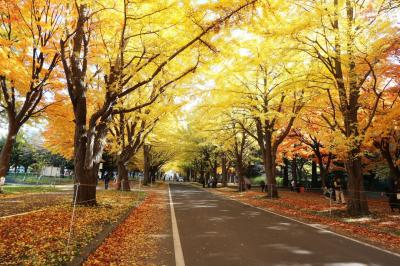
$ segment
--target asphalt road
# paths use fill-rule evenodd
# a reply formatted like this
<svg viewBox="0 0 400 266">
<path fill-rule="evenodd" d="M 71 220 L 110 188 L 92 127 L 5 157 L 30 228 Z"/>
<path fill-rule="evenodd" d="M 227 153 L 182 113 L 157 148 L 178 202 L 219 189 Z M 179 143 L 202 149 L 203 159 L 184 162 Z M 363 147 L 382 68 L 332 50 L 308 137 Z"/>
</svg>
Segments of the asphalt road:
<svg viewBox="0 0 400 266">
<path fill-rule="evenodd" d="M 400 265 L 400 257 L 350 240 L 336 235 L 326 230 L 314 228 L 280 216 L 269 213 L 253 207 L 248 206 L 232 200 L 226 199 L 192 186 L 180 184 L 170 184 L 172 197 L 185 264 L 189 266 L 260 265 L 326 265 L 330 266 L 343 265 L 388 265 L 395 266 Z"/>
</svg>

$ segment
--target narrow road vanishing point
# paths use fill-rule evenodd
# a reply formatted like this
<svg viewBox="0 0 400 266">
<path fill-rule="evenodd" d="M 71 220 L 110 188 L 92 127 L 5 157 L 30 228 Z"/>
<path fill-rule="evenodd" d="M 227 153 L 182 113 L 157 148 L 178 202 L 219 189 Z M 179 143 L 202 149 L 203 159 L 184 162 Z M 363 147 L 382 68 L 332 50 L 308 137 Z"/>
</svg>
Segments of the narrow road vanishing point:
<svg viewBox="0 0 400 266">
<path fill-rule="evenodd" d="M 171 213 L 176 265 L 198 266 L 269 265 L 325 265 L 329 266 L 344 265 L 388 265 L 393 266 L 400 265 L 400 256 L 341 236 L 326 230 L 302 223 L 234 201 L 188 185 L 178 184 L 170 184 Z M 174 227 L 174 217 L 177 221 Z"/>
</svg>

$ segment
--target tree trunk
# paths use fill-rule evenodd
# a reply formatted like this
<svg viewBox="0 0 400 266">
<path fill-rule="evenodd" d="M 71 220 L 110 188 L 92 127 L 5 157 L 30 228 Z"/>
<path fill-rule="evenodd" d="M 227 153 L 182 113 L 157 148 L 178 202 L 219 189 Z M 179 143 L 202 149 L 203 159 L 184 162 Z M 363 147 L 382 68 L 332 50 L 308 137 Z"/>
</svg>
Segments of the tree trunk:
<svg viewBox="0 0 400 266">
<path fill-rule="evenodd" d="M 289 163 L 288 159 L 284 158 L 283 161 L 284 161 L 283 172 L 283 184 L 286 188 L 287 187 L 289 186 L 289 182 L 288 167 Z"/>
<path fill-rule="evenodd" d="M 143 144 L 144 158 L 144 178 L 143 185 L 148 185 L 150 180 L 150 169 L 149 152 L 149 147 L 146 143 L 144 146 Z"/>
<path fill-rule="evenodd" d="M 204 189 L 205 187 L 206 182 L 205 177 L 205 173 L 203 164 L 201 162 L 200 171 L 200 177 L 199 182 L 202 183 L 203 187 Z"/>
<path fill-rule="evenodd" d="M 363 178 L 361 168 L 362 170 L 361 162 L 361 158 L 357 157 L 353 157 L 352 156 L 353 160 L 347 160 L 345 163 L 346 171 L 348 175 L 348 190 L 347 209 L 348 213 L 352 216 L 356 216 L 365 215 L 369 214 L 368 206 L 363 183 Z"/>
<path fill-rule="evenodd" d="M 269 153 L 268 152 L 264 160 L 264 164 L 267 181 L 267 189 L 268 197 L 275 198 L 279 197 L 278 196 L 278 192 L 276 182 L 276 176 L 275 161 L 275 157 Z"/>
<path fill-rule="evenodd" d="M 127 191 L 131 191 L 128 177 L 128 170 L 125 163 L 123 161 L 119 161 L 117 164 L 118 168 L 117 191 L 118 190 Z"/>
<path fill-rule="evenodd" d="M 111 120 L 111 116 L 113 104 L 115 98 L 112 93 L 107 93 L 102 108 L 93 113 L 88 120 L 87 101 L 86 67 L 88 58 L 86 57 L 89 44 L 90 34 L 85 28 L 89 18 L 86 4 L 77 5 L 78 16 L 75 25 L 74 34 L 65 40 L 60 40 L 61 59 L 63 66 L 70 99 L 73 106 L 75 127 L 74 138 L 74 177 L 75 191 L 73 200 L 78 204 L 85 205 L 96 205 L 96 186 L 97 182 L 99 165 L 102 157 L 105 140 L 108 130 L 107 123 Z M 72 49 L 67 52 L 66 46 Z"/>
<path fill-rule="evenodd" d="M 272 133 L 268 130 L 266 130 L 265 135 L 265 144 L 264 148 L 263 157 L 265 172 L 267 181 L 266 183 L 267 185 L 266 189 L 268 194 L 268 197 L 273 198 L 277 198 L 278 196 L 278 192 L 276 182 L 276 151 L 272 146 Z"/>
<path fill-rule="evenodd" d="M 400 171 L 394 160 L 390 151 L 389 141 L 386 139 L 382 139 L 380 143 L 375 144 L 380 150 L 383 158 L 385 159 L 390 170 L 388 182 L 389 184 L 389 189 L 391 192 L 396 191 L 400 189 Z"/>
<path fill-rule="evenodd" d="M 244 178 L 243 167 L 241 163 L 238 163 L 236 167 L 236 172 L 238 179 L 238 188 L 239 192 L 242 192 L 246 190 L 245 182 Z"/>
<path fill-rule="evenodd" d="M 158 167 L 156 166 L 151 166 L 149 169 L 150 183 L 154 183 L 156 179 L 156 175 L 158 170 Z"/>
<path fill-rule="evenodd" d="M 316 188 L 318 185 L 317 177 L 318 179 L 317 170 L 317 165 L 315 161 L 313 159 L 312 164 L 312 171 L 311 186 L 312 188 Z"/>
<path fill-rule="evenodd" d="M 86 105 L 86 95 L 80 95 L 76 98 L 77 104 L 74 108 L 75 124 L 74 149 L 74 172 L 75 176 L 74 181 L 75 187 L 75 191 L 73 200 L 79 205 L 96 205 L 96 187 L 98 176 L 99 163 L 94 163 L 94 154 L 87 150 L 88 140 L 88 130 L 86 130 L 86 116 L 87 112 Z M 87 167 L 85 167 L 85 160 L 93 162 Z"/>
<path fill-rule="evenodd" d="M 189 168 L 186 169 L 186 174 L 185 181 L 189 181 L 190 179 L 191 169 Z"/>
<path fill-rule="evenodd" d="M 63 163 L 60 168 L 60 177 L 63 178 L 64 178 L 65 167 Z M 26 173 L 28 169 L 28 165 L 25 169 L 25 173 Z"/>
<path fill-rule="evenodd" d="M 18 132 L 18 128 L 10 122 L 8 129 L 8 133 L 3 147 L 2 148 L 0 155 L 0 177 L 5 177 L 8 171 L 12 153 L 12 149 L 16 139 L 16 136 Z"/>
<path fill-rule="evenodd" d="M 191 175 L 190 178 L 191 176 L 190 181 L 192 182 L 196 182 L 197 180 L 197 172 L 195 168 L 193 167 L 191 171 Z"/>
<path fill-rule="evenodd" d="M 298 176 L 297 180 L 302 183 L 304 181 L 303 178 L 303 163 L 300 158 L 300 161 L 296 163 L 297 167 L 297 178 Z"/>
<path fill-rule="evenodd" d="M 96 181 L 98 177 L 98 169 L 99 165 L 98 164 L 91 169 L 87 170 L 83 168 L 83 163 L 81 164 L 75 164 L 75 180 L 74 195 L 76 195 L 76 199 L 74 196 L 74 201 L 79 205 L 85 205 L 89 206 L 96 205 Z"/>
<path fill-rule="evenodd" d="M 217 170 L 218 166 L 216 161 L 215 160 L 214 165 L 212 168 L 212 174 L 215 179 L 217 179 Z"/>
<path fill-rule="evenodd" d="M 297 186 L 297 162 L 296 158 L 293 158 L 291 164 L 292 180 L 294 180 Z"/>
<path fill-rule="evenodd" d="M 227 163 L 227 159 L 225 154 L 222 154 L 221 159 L 222 176 L 222 185 L 223 187 L 227 187 L 228 179 L 228 174 Z"/>
<path fill-rule="evenodd" d="M 327 167 L 329 167 L 328 163 L 326 167 L 325 168 L 323 161 L 322 155 L 319 152 L 315 155 L 317 156 L 319 169 L 321 181 L 321 185 L 322 187 L 326 187 L 326 181 L 328 173 L 328 171 Z M 329 158 L 328 160 L 330 160 Z"/>
<path fill-rule="evenodd" d="M 208 185 L 211 174 L 209 170 L 206 172 L 205 179 L 205 184 L 207 184 Z"/>
</svg>

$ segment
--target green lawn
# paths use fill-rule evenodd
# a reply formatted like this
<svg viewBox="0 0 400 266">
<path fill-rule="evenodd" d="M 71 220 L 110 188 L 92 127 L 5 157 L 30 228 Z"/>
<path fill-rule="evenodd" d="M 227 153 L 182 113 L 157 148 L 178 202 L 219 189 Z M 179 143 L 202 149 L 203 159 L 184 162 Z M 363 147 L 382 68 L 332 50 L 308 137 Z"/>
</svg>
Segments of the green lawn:
<svg viewBox="0 0 400 266">
<path fill-rule="evenodd" d="M 6 185 L 2 187 L 4 193 L 8 194 L 19 193 L 34 193 L 51 192 L 55 192 L 62 191 L 59 189 L 54 187 L 46 186 L 18 186 L 10 185 Z"/>
<path fill-rule="evenodd" d="M 254 185 L 260 185 L 260 182 L 263 180 L 265 183 L 265 176 L 256 176 L 258 177 L 250 178 L 250 180 L 253 186 Z"/>
<path fill-rule="evenodd" d="M 255 178 L 250 178 L 252 185 L 260 185 L 260 182 L 263 181 L 266 183 L 266 179 L 265 175 L 260 175 L 262 176 L 253 177 Z M 277 182 L 277 186 L 282 185 L 283 181 L 283 179 L 281 177 L 277 176 L 276 178 Z"/>
<path fill-rule="evenodd" d="M 12 183 L 33 184 L 70 184 L 74 183 L 72 177 L 63 177 L 65 178 L 58 177 L 54 178 L 56 177 L 43 176 L 39 179 L 37 175 L 33 174 L 9 174 L 6 178 L 6 183 L 8 182 Z"/>
</svg>

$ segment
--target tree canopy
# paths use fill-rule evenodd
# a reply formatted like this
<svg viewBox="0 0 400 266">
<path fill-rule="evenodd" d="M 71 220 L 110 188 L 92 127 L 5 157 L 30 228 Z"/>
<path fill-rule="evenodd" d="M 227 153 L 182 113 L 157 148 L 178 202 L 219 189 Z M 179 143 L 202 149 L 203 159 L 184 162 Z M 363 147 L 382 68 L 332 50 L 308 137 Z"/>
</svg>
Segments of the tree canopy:
<svg viewBox="0 0 400 266">
<path fill-rule="evenodd" d="M 129 189 L 128 172 L 131 168 L 143 166 L 152 175 L 171 165 L 203 181 L 221 174 L 224 185 L 229 175 L 235 173 L 242 184 L 251 165 L 262 163 L 270 196 L 278 197 L 278 169 L 299 158 L 310 161 L 314 168 L 318 167 L 322 186 L 326 185 L 329 172 L 336 167 L 345 171 L 349 194 L 348 211 L 355 215 L 369 213 L 365 198 L 364 175 L 372 171 L 377 164 L 389 168 L 388 180 L 392 189 L 400 189 L 400 148 L 398 144 L 399 86 L 400 51 L 399 46 L 398 1 L 312 0 L 290 1 L 264 0 L 216 1 L 85 1 L 47 0 L 25 1 L 0 1 L 0 113 L 9 129 L 0 157 L 0 175 L 4 175 L 10 163 L 16 136 L 24 123 L 44 123 L 45 146 L 53 152 L 74 160 L 78 203 L 95 203 L 95 182 L 104 151 L 117 159 L 120 186 Z"/>
</svg>

